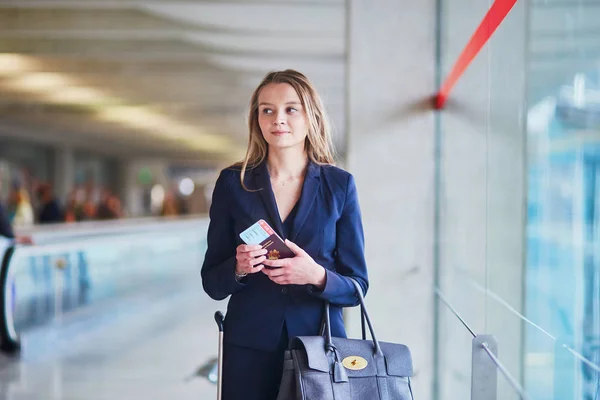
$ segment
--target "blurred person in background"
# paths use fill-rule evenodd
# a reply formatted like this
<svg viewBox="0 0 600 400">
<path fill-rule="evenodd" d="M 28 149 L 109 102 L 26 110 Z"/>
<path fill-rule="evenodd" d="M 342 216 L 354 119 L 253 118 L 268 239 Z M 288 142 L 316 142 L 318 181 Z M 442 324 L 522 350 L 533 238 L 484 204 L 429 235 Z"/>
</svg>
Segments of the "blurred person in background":
<svg viewBox="0 0 600 400">
<path fill-rule="evenodd" d="M 97 205 L 101 202 L 103 194 L 102 188 L 96 185 L 95 181 L 92 176 L 88 176 L 87 180 L 82 185 L 84 199 L 88 200 L 95 204 L 97 209 Z"/>
<path fill-rule="evenodd" d="M 19 193 L 19 186 L 17 182 L 14 182 L 11 186 L 11 190 L 9 194 L 7 203 L 6 212 L 9 220 L 12 222 L 16 213 L 19 196 L 18 191 Z"/>
<path fill-rule="evenodd" d="M 112 193 L 110 189 L 104 189 L 101 201 L 98 205 L 96 213 L 96 218 L 100 220 L 107 220 L 118 219 L 123 217 L 123 212 L 120 199 L 116 195 Z"/>
<path fill-rule="evenodd" d="M 14 203 L 14 207 L 12 216 L 11 220 L 13 226 L 18 227 L 27 227 L 32 226 L 35 222 L 35 217 L 33 207 L 31 203 L 29 195 L 27 191 L 24 188 L 20 187 L 15 190 L 13 199 Z"/>
<path fill-rule="evenodd" d="M 11 239 L 14 238 L 14 235 L 9 216 L 2 203 L 0 201 L 0 236 Z M 0 174 L 0 193 L 2 189 L 2 178 Z"/>
<path fill-rule="evenodd" d="M 93 200 L 88 198 L 84 202 L 82 206 L 81 222 L 82 221 L 88 221 L 95 220 L 96 218 L 97 208 Z"/>
<path fill-rule="evenodd" d="M 170 189 L 165 195 L 163 202 L 163 206 L 160 215 L 163 216 L 175 216 L 180 214 L 179 209 L 178 201 L 174 193 Z"/>
<path fill-rule="evenodd" d="M 109 210 L 113 219 L 117 219 L 125 217 L 124 216 L 124 209 L 123 211 L 121 200 L 114 194 L 109 197 L 107 204 Z"/>
<path fill-rule="evenodd" d="M 109 205 L 112 194 L 110 189 L 103 189 L 100 200 L 97 206 L 96 213 L 96 218 L 100 220 L 105 220 L 112 219 L 116 218 L 113 211 Z"/>
<path fill-rule="evenodd" d="M 179 214 L 181 215 L 185 215 L 189 214 L 189 210 L 190 208 L 189 203 L 189 199 L 183 196 L 178 196 L 177 198 Z"/>
<path fill-rule="evenodd" d="M 5 210 L 3 206 L 0 201 L 0 236 L 9 239 L 15 239 L 16 242 L 22 244 L 32 244 L 32 238 L 29 236 L 19 236 L 15 235 Z M 0 174 L 0 193 L 2 189 L 2 178 Z"/>
<path fill-rule="evenodd" d="M 64 221 L 68 223 L 80 221 L 82 213 L 82 205 L 77 202 L 77 195 L 76 188 L 69 193 L 67 198 L 64 215 Z"/>
<path fill-rule="evenodd" d="M 38 216 L 38 220 L 40 224 L 50 224 L 63 222 L 64 220 L 63 214 L 57 200 L 54 196 L 52 186 L 47 183 L 43 183 L 37 188 L 37 193 L 40 204 L 40 208 Z"/>
</svg>

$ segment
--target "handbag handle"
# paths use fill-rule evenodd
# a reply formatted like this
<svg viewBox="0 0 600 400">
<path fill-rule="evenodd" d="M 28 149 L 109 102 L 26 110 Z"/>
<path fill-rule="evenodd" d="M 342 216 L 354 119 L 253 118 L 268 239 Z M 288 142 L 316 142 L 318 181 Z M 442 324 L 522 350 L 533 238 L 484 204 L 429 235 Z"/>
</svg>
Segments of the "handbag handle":
<svg viewBox="0 0 600 400">
<path fill-rule="evenodd" d="M 361 326 L 362 340 L 366 340 L 366 326 L 364 314 L 364 308 L 362 304 L 361 307 Z"/>
<path fill-rule="evenodd" d="M 362 303 L 360 306 L 361 311 L 360 315 L 361 319 L 361 334 L 362 340 L 366 340 L 366 325 L 364 313 L 364 306 Z M 325 336 L 325 323 L 324 318 L 321 325 L 319 336 Z M 323 319 L 324 317 L 325 319 L 325 313 L 324 315 Z"/>
<path fill-rule="evenodd" d="M 374 346 L 374 353 L 379 356 L 383 356 L 380 345 L 375 335 L 374 330 L 365 305 L 364 298 L 361 287 L 355 279 L 347 277 L 353 284 L 361 306 L 361 321 L 363 333 L 363 339 L 367 339 L 365 337 L 364 321 L 366 320 Z M 335 352 L 336 350 L 332 340 L 330 323 L 329 302 L 325 302 L 324 311 L 324 323 L 325 345 L 326 350 L 329 351 Z"/>
</svg>

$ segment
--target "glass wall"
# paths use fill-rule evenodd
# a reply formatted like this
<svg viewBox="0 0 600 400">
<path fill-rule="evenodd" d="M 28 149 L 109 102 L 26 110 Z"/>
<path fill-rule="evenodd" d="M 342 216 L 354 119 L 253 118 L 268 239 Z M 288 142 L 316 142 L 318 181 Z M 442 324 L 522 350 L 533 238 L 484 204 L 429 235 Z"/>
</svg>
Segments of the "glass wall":
<svg viewBox="0 0 600 400">
<path fill-rule="evenodd" d="M 471 399 L 471 360 L 473 335 L 490 334 L 498 340 L 498 359 L 517 381 L 523 381 L 523 343 L 524 323 L 520 315 L 524 312 L 523 281 L 525 252 L 524 223 L 526 217 L 525 198 L 525 108 L 527 17 L 527 2 L 518 2 L 503 23 L 454 88 L 446 108 L 439 115 L 439 150 L 438 214 L 439 218 L 438 247 L 439 288 L 443 297 L 464 320 L 464 324 L 445 303 L 438 302 L 438 341 L 439 351 L 437 369 L 439 399 Z M 441 18 L 441 79 L 447 76 L 493 2 L 442 1 Z M 507 400 L 519 398 L 517 392 L 499 372 L 498 377 L 498 399 Z"/>
<path fill-rule="evenodd" d="M 542 2 L 517 2 L 512 11 L 455 87 L 448 107 L 439 116 L 439 264 L 441 293 L 476 334 L 493 334 L 499 341 L 499 360 L 522 386 L 530 399 L 599 399 L 600 323 L 600 242 L 599 238 L 600 176 L 600 40 L 600 0 L 584 2 L 550 0 Z M 439 399 L 469 398 L 471 371 L 471 334 L 447 306 L 439 302 L 438 340 L 439 350 Z M 446 76 L 491 4 L 462 1 L 442 2 L 441 76 Z M 498 399 L 519 398 L 514 387 L 499 373 Z M 470 193 L 468 202 L 458 194 Z"/>
<path fill-rule="evenodd" d="M 529 51 L 527 95 L 528 99 L 527 124 L 528 151 L 527 168 L 529 180 L 527 201 L 528 205 L 525 314 L 547 332 L 528 324 L 525 331 L 525 383 L 534 399 L 598 399 L 598 374 L 600 326 L 600 243 L 598 234 L 600 187 L 600 76 L 599 71 L 600 1 L 582 2 L 550 2 L 532 4 L 529 23 Z"/>
<path fill-rule="evenodd" d="M 35 233 L 36 246 L 19 246 L 9 259 L 5 280 L 1 289 L 7 304 L 3 320 L 8 324 L 4 331 L 11 332 L 15 336 L 38 326 L 46 325 L 64 316 L 71 315 L 75 310 L 88 309 L 112 302 L 124 303 L 126 298 L 146 293 L 161 292 L 178 293 L 190 283 L 197 285 L 198 267 L 205 251 L 206 221 L 202 219 L 187 219 L 156 223 L 128 223 L 106 228 L 81 228 L 76 232 L 56 228 L 51 231 L 39 231 Z M 114 307 L 106 312 L 114 316 Z M 0 256 L 5 257 L 4 252 L 0 249 Z"/>
</svg>

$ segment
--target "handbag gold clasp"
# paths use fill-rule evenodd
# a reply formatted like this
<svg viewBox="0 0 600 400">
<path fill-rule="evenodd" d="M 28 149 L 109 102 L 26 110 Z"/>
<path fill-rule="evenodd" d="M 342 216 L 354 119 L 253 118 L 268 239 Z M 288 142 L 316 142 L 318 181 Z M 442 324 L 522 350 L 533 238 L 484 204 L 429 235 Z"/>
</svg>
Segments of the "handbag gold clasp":
<svg viewBox="0 0 600 400">
<path fill-rule="evenodd" d="M 342 361 L 343 366 L 348 369 L 353 370 L 361 370 L 365 368 L 368 364 L 368 362 L 364 358 L 357 356 L 351 356 L 344 358 Z"/>
</svg>

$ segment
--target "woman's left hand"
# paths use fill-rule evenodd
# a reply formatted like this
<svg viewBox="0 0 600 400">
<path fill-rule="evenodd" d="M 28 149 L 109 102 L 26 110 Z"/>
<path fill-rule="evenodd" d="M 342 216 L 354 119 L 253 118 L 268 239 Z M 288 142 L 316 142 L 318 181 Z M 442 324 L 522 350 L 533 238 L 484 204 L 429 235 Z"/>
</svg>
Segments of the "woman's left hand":
<svg viewBox="0 0 600 400">
<path fill-rule="evenodd" d="M 324 268 L 318 264 L 301 248 L 292 242 L 286 239 L 284 243 L 295 253 L 295 257 L 291 258 L 275 260 L 266 260 L 261 264 L 271 267 L 275 267 L 275 269 L 263 269 L 262 272 L 268 276 L 272 281 L 280 285 L 291 284 L 299 285 L 312 284 L 320 289 L 324 288 L 326 281 L 326 273 Z"/>
</svg>

